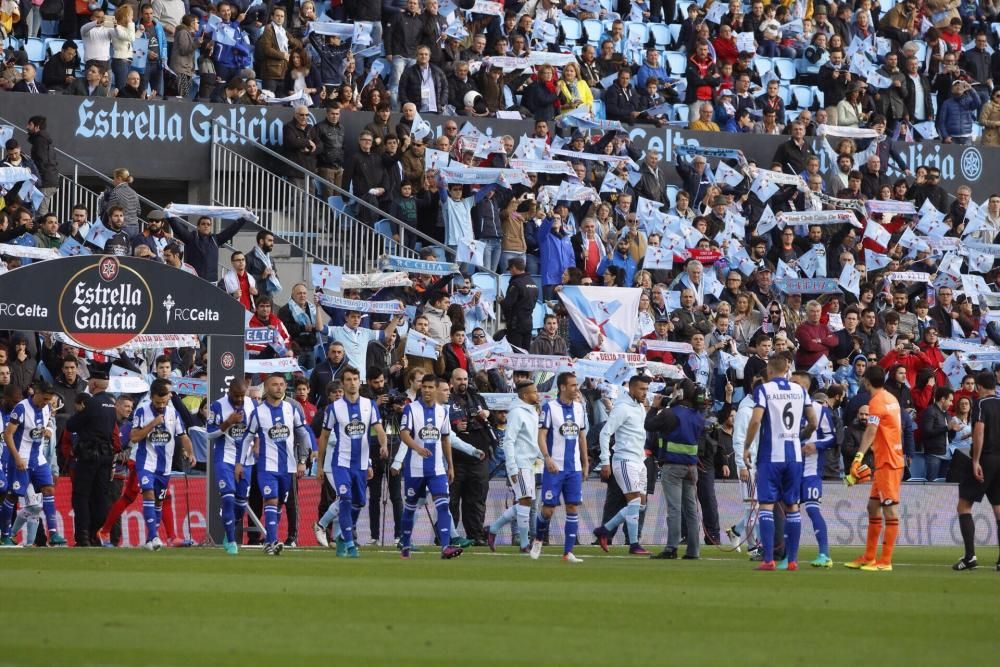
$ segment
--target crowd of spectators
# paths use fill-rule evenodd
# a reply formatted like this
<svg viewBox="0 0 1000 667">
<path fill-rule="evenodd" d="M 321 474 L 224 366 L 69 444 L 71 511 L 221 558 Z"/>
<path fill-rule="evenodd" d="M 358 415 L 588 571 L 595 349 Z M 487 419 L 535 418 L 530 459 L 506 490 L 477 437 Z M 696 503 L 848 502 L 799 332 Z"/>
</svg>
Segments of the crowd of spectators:
<svg viewBox="0 0 1000 667">
<path fill-rule="evenodd" d="M 443 0 L 252 3 L 248 0 L 124 2 L 120 4 L 6 1 L 0 29 L 9 39 L 0 88 L 27 93 L 63 92 L 76 95 L 198 98 L 222 103 L 261 104 L 288 98 L 293 105 L 373 111 L 386 104 L 395 112 L 412 102 L 420 113 L 531 118 L 550 121 L 583 112 L 622 123 L 685 124 L 696 130 L 780 134 L 794 118 L 847 127 L 870 127 L 872 117 L 884 117 L 890 135 L 964 143 L 980 135 L 990 146 L 1000 142 L 1000 105 L 992 95 L 1000 69 L 995 27 L 1000 6 L 995 0 L 905 0 L 901 2 L 798 0 L 704 2 L 606 0 L 482 2 Z M 27 41 L 43 35 L 47 47 L 26 52 Z"/>
<path fill-rule="evenodd" d="M 22 198 L 20 184 L 5 184 L 0 241 L 37 248 L 88 245 L 89 225 L 101 224 L 108 232 L 93 251 L 132 254 L 190 271 L 225 290 L 252 312 L 251 326 L 277 330 L 273 345 L 248 345 L 248 358 L 295 357 L 301 369 L 295 393 L 307 412 L 328 402 L 345 367 L 359 368 L 367 390 L 394 409 L 414 393 L 422 373 L 436 373 L 450 383 L 454 429 L 483 453 L 463 461 L 471 488 L 456 492 L 469 506 L 453 513 L 471 541 L 481 540 L 486 471 L 495 469 L 504 410 L 488 410 L 480 395 L 510 393 L 516 381 L 532 374 L 546 389 L 552 375 L 481 367 L 492 338 L 513 345 L 509 353 L 583 358 L 593 352 L 641 354 L 659 383 L 685 378 L 701 387 L 714 420 L 701 441 L 699 466 L 722 478 L 736 476 L 734 417 L 773 354 L 788 354 L 836 419 L 836 445 L 825 452 L 824 475 L 838 478 L 860 444 L 867 398 L 860 379 L 872 363 L 887 370 L 887 387 L 907 414 L 906 452 L 910 479 L 947 479 L 950 458 L 969 447 L 975 370 L 993 365 L 965 355 L 1000 343 L 993 315 L 1000 274 L 994 266 L 1000 227 L 1000 195 L 963 186 L 946 193 L 937 168 L 906 168 L 890 137 L 921 116 L 902 116 L 892 97 L 847 85 L 847 100 L 790 118 L 773 80 L 745 109 L 761 111 L 760 128 L 787 135 L 768 164 L 755 164 L 724 144 L 679 152 L 673 165 L 632 145 L 626 132 L 567 127 L 563 113 L 534 113 L 534 131 L 526 137 L 485 138 L 458 117 L 445 117 L 441 137 L 419 131 L 419 114 L 445 110 L 444 68 L 420 77 L 451 45 L 420 45 L 422 30 L 394 18 L 374 40 L 390 46 L 417 34 L 413 65 L 400 66 L 395 93 L 390 71 L 376 105 L 356 104 L 357 85 L 346 99 L 320 98 L 326 118 L 311 126 L 303 107 L 286 126 L 284 151 L 301 166 L 351 191 L 437 242 L 419 242 L 392 226 L 384 231 L 428 261 L 444 261 L 444 245 L 457 251 L 481 243 L 482 261 L 462 262 L 461 271 L 410 275 L 411 285 L 345 290 L 344 297 L 369 301 L 399 300 L 414 309 L 402 324 L 387 316 L 328 307 L 310 297 L 312 285 L 295 283 L 284 297 L 272 258 L 274 235 L 261 229 L 246 253 L 220 249 L 248 222 L 239 219 L 217 230 L 207 216 L 193 226 L 158 210 L 142 212 L 127 171 L 118 169 L 98 211 L 77 207 L 67 222 L 49 214 L 57 169 L 43 118 L 32 118 L 30 157 L 15 138 L 7 141 L 4 166 L 31 168 L 41 199 Z M 34 376 L 47 374 L 71 395 L 88 372 L 84 351 L 39 332 L 11 332 L 1 353 L 0 383 L 22 392 Z M 637 287 L 642 290 L 629 343 L 622 350 L 580 324 L 558 296 L 565 286 Z M 705 43 L 693 37 L 685 95 L 700 122 L 715 123 L 712 102 L 741 105 L 749 75 L 733 78 L 734 94 L 718 96 L 717 84 L 692 79 L 690 68 L 705 68 Z M 150 374 L 164 354 L 174 375 L 196 377 L 205 372 L 203 348 L 124 354 L 118 362 Z M 622 388 L 602 378 L 580 382 L 594 438 Z M 935 46 L 942 76 L 950 76 L 956 34 L 976 35 L 989 5 L 981 4 Z M 473 29 L 473 48 L 496 48 L 498 29 L 523 51 L 532 40 L 516 39 L 517 14 Z M 565 66 L 558 84 L 544 64 L 523 95 L 539 102 L 564 87 L 567 70 L 587 81 L 586 54 L 578 71 Z M 632 73 L 621 61 L 605 72 L 616 80 L 600 96 L 607 110 L 633 98 Z M 979 78 L 940 89 L 958 92 L 940 108 L 980 104 Z M 821 126 L 828 129 L 824 144 L 834 166 L 825 174 L 804 137 Z M 854 9 L 806 3 L 816 21 L 849 21 Z M 356 137 L 344 137 L 340 114 L 370 113 L 373 121 Z M 499 295 L 476 281 L 476 265 L 510 277 Z M 432 358 L 405 352 L 410 332 L 430 337 L 437 347 Z M 660 53 L 652 49 L 634 79 L 649 89 Z M 222 88 L 234 103 L 248 92 L 238 69 Z M 917 35 L 900 26 L 882 30 L 902 51 Z M 298 12 L 279 42 L 310 38 Z M 905 2 L 878 20 L 857 21 L 862 34 L 904 10 L 925 11 Z M 284 94 L 279 70 L 263 68 L 263 85 Z M 551 172 L 513 169 L 518 158 L 546 163 Z M 849 74 L 823 64 L 818 87 Z M 779 56 L 794 45 L 768 45 L 765 37 L 758 47 Z M 389 100 L 398 94 L 402 115 L 393 127 Z M 8 253 L 3 262 L 8 271 L 31 259 Z M 356 3 L 334 18 L 366 19 Z M 472 180 L 441 175 L 450 162 Z M 859 127 L 833 124 L 856 110 Z M 714 28 L 691 21 L 687 29 L 696 36 Z M 673 171 L 684 187 L 674 192 L 666 188 Z M 706 538 L 719 540 L 719 526 L 705 526 Z M 744 20 L 765 16 L 755 2 Z M 884 56 L 889 77 L 900 57 Z M 964 141 L 961 132 L 942 132 L 944 140 Z M 444 163 L 432 163 L 428 150 L 441 151 Z M 495 83 L 511 76 L 489 67 Z M 864 1 L 857 16 L 877 10 Z M 886 175 L 892 160 L 900 177 Z M 554 11 L 544 0 L 534 10 Z M 60 414 L 74 409 L 63 399 Z"/>
</svg>

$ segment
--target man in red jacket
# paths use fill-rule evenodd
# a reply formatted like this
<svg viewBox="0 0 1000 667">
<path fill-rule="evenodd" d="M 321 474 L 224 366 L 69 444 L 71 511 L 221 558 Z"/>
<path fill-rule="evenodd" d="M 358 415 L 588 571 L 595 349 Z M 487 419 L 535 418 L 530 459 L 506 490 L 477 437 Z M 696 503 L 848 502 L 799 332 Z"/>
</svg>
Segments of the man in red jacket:
<svg viewBox="0 0 1000 667">
<path fill-rule="evenodd" d="M 799 325 L 796 331 L 796 336 L 799 346 L 795 356 L 796 368 L 800 370 L 807 370 L 818 360 L 825 355 L 830 358 L 831 350 L 838 345 L 838 337 L 830 331 L 828 325 L 821 323 L 822 306 L 814 299 L 806 304 L 806 320 Z"/>
</svg>

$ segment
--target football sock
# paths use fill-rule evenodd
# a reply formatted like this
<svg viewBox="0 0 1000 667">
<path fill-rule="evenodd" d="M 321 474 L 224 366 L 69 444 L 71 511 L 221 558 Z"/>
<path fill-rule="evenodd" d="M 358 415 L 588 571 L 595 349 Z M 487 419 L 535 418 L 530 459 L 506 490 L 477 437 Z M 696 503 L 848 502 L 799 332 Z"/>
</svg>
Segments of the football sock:
<svg viewBox="0 0 1000 667">
<path fill-rule="evenodd" d="M 550 518 L 545 518 L 543 514 L 540 512 L 536 514 L 535 531 L 535 540 L 545 541 L 548 537 Z"/>
<path fill-rule="evenodd" d="M 630 544 L 638 544 L 638 522 L 640 510 L 641 500 L 637 498 L 628 503 L 625 508 L 625 521 L 627 536 Z"/>
<path fill-rule="evenodd" d="M 885 531 L 882 549 L 882 553 L 879 562 L 885 564 L 891 564 L 892 560 L 892 556 L 899 529 L 899 522 L 898 518 L 888 519 L 885 520 Z"/>
<path fill-rule="evenodd" d="M 820 554 L 829 555 L 829 551 L 827 527 L 826 523 L 819 506 L 817 503 L 807 503 L 805 507 L 810 520 L 813 527 L 813 531 L 818 545 L 818 550 Z"/>
<path fill-rule="evenodd" d="M 866 546 L 862 559 L 866 561 L 874 561 L 876 557 L 878 542 L 882 528 L 882 516 L 876 517 L 869 517 L 869 521 L 867 533 Z"/>
<path fill-rule="evenodd" d="M 436 526 L 439 540 L 442 550 L 450 545 L 452 520 L 449 505 L 449 497 L 442 497 L 434 500 L 437 512 L 437 519 Z"/>
<path fill-rule="evenodd" d="M 327 529 L 333 521 L 334 522 L 338 518 L 340 510 L 339 501 L 334 501 L 329 506 L 323 516 L 319 519 L 318 523 L 322 528 Z M 339 527 L 339 521 L 338 523 L 338 529 Z"/>
<path fill-rule="evenodd" d="M 228 493 L 221 496 L 222 505 L 221 514 L 222 520 L 224 524 L 227 542 L 235 542 L 235 533 L 236 529 L 235 520 L 235 498 L 233 494 Z"/>
<path fill-rule="evenodd" d="M 404 503 L 401 519 L 401 545 L 405 548 L 409 548 L 411 544 L 412 531 L 414 526 L 416 508 L 416 504 Z"/>
<path fill-rule="evenodd" d="M 574 514 L 567 513 L 565 519 L 564 544 L 564 554 L 572 552 L 576 542 L 578 527 L 578 514 L 572 513 Z"/>
<path fill-rule="evenodd" d="M 799 511 L 789 512 L 786 516 L 786 559 L 790 562 L 796 562 L 798 559 L 798 551 L 801 535 L 801 515 Z"/>
<path fill-rule="evenodd" d="M 40 519 L 42 512 L 42 508 L 36 505 L 32 505 L 23 508 L 18 512 L 13 524 L 11 533 L 15 535 L 20 531 L 22 527 L 27 526 L 24 544 L 28 545 L 34 544 L 37 534 Z"/>
<path fill-rule="evenodd" d="M 235 500 L 235 511 L 234 515 L 236 524 L 241 525 L 244 519 L 246 511 L 248 507 L 248 499 L 237 497 Z"/>
<path fill-rule="evenodd" d="M 47 528 L 49 532 L 57 531 L 58 526 L 57 521 L 57 516 L 54 495 L 50 494 L 48 495 L 43 495 L 42 507 L 45 518 Z"/>
<path fill-rule="evenodd" d="M 338 498 L 339 510 L 339 523 L 342 540 L 349 545 L 353 545 L 354 541 L 353 524 L 352 514 L 353 510 L 350 497 L 344 494 Z"/>
<path fill-rule="evenodd" d="M 278 513 L 278 509 L 277 505 L 265 505 L 263 511 L 264 515 L 265 535 L 265 544 L 271 544 L 277 542 Z"/>
<path fill-rule="evenodd" d="M 527 548 L 529 544 L 529 531 L 530 515 L 531 507 L 519 504 L 515 506 L 517 519 L 519 543 L 522 549 Z"/>
<path fill-rule="evenodd" d="M 172 540 L 176 537 L 175 530 L 175 520 L 172 496 L 168 489 L 159 509 L 160 521 L 168 540 Z"/>
<path fill-rule="evenodd" d="M 502 527 L 511 522 L 515 517 L 518 505 L 512 505 L 505 510 L 489 527 L 490 532 L 494 534 L 498 534 Z"/>
<path fill-rule="evenodd" d="M 143 508 L 143 514 L 146 531 L 146 542 L 152 541 L 157 535 L 157 518 L 156 514 L 155 501 L 144 499 L 142 504 Z"/>
<path fill-rule="evenodd" d="M 614 531 L 625 521 L 628 504 L 604 524 L 604 526 L 608 531 Z"/>
<path fill-rule="evenodd" d="M 774 560 L 774 534 L 775 528 L 773 514 L 773 510 L 760 509 L 759 518 L 761 540 L 763 551 L 763 562 L 769 562 Z"/>
<path fill-rule="evenodd" d="M 155 507 L 156 526 L 157 528 L 156 535 L 158 535 L 158 531 L 160 526 L 165 525 L 162 519 L 162 504 Z M 164 526 L 165 532 L 168 540 L 172 540 L 172 537 L 169 533 L 173 531 L 167 531 L 165 526 Z"/>
<path fill-rule="evenodd" d="M 9 498 L 5 498 L 0 508 L 0 533 L 4 536 L 9 536 L 11 533 L 11 521 L 14 514 L 15 505 Z"/>
<path fill-rule="evenodd" d="M 961 535 L 964 543 L 965 551 L 965 559 L 970 560 L 975 557 L 975 523 L 972 514 L 959 514 L 958 519 Z"/>
</svg>

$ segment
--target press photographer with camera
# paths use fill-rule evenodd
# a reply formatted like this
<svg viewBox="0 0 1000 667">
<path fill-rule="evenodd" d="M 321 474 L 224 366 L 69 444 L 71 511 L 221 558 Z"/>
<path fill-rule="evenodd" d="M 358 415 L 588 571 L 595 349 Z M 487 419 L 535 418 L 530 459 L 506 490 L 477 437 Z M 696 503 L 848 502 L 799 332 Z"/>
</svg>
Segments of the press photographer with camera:
<svg viewBox="0 0 1000 667">
<path fill-rule="evenodd" d="M 360 394 L 374 402 L 378 410 L 388 441 L 389 456 L 385 459 L 380 458 L 378 447 L 371 448 L 373 476 L 368 480 L 369 508 L 369 522 L 372 544 L 378 543 L 381 535 L 384 494 L 388 493 L 388 501 L 392 503 L 394 540 L 398 541 L 400 537 L 400 525 L 403 507 L 401 491 L 401 477 L 389 475 L 390 464 L 400 447 L 399 430 L 399 422 L 407 399 L 406 395 L 390 387 L 384 371 L 376 366 L 368 369 L 366 383 L 360 388 Z"/>
<path fill-rule="evenodd" d="M 661 482 L 668 505 L 668 530 L 667 543 L 662 552 L 652 557 L 656 559 L 678 559 L 682 517 L 686 528 L 686 552 L 683 559 L 699 559 L 700 549 L 697 491 L 699 447 L 705 428 L 704 408 L 706 401 L 705 390 L 686 378 L 675 386 L 671 395 L 655 394 L 652 400 L 652 408 L 646 415 L 644 426 L 647 432 L 655 433 L 657 441 L 656 457 L 661 469 Z"/>
</svg>

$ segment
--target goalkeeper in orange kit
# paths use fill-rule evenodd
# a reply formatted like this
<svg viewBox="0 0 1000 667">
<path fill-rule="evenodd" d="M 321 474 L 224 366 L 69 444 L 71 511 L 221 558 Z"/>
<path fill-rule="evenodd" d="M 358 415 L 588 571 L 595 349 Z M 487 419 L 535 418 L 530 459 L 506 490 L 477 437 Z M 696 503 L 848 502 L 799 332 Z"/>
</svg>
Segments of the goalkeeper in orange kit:
<svg viewBox="0 0 1000 667">
<path fill-rule="evenodd" d="M 871 366 L 866 370 L 861 385 L 871 393 L 871 399 L 868 405 L 868 424 L 846 480 L 849 486 L 872 476 L 872 489 L 868 504 L 869 520 L 865 552 L 861 557 L 845 564 L 847 568 L 878 572 L 892 571 L 892 555 L 899 529 L 897 506 L 899 502 L 904 460 L 902 437 L 902 417 L 899 403 L 895 397 L 884 389 L 885 371 L 877 366 Z M 869 448 L 874 452 L 874 476 L 862 461 Z M 884 536 L 881 556 L 876 559 L 879 538 L 883 531 L 883 516 L 884 520 Z"/>
</svg>

